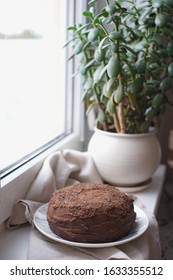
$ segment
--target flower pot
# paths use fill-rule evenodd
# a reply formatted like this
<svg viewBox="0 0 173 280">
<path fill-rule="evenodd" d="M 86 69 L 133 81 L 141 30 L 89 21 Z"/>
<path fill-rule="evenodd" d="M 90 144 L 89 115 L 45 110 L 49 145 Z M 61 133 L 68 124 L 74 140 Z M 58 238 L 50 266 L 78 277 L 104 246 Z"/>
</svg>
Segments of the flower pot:
<svg viewBox="0 0 173 280">
<path fill-rule="evenodd" d="M 124 134 L 107 132 L 97 129 L 96 128 L 94 133 L 90 140 L 88 147 L 88 151 L 92 156 L 99 173 L 103 180 L 108 183 L 119 186 L 129 186 L 140 185 L 147 181 L 151 179 L 159 164 L 161 159 L 161 150 L 159 142 L 154 131 L 148 133 L 140 134 Z"/>
</svg>

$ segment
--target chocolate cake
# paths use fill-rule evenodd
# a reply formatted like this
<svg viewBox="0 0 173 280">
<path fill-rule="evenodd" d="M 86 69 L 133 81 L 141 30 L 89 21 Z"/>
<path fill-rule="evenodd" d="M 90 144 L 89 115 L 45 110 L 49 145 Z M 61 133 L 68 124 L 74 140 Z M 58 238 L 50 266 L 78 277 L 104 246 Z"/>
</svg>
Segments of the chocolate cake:
<svg viewBox="0 0 173 280">
<path fill-rule="evenodd" d="M 48 204 L 47 219 L 51 230 L 60 237 L 74 242 L 97 243 L 112 242 L 120 239 L 130 233 L 134 225 L 136 216 L 132 199 L 124 193 L 115 187 L 104 184 L 80 183 L 75 185 L 64 187 L 54 192 L 54 193 Z"/>
</svg>

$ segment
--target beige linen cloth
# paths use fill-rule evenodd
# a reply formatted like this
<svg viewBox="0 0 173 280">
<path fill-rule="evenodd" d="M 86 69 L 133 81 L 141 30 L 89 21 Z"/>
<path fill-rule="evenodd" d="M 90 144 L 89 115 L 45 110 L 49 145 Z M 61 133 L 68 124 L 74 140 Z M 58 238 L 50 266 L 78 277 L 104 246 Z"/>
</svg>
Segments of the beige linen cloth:
<svg viewBox="0 0 173 280">
<path fill-rule="evenodd" d="M 55 190 L 68 185 L 74 184 L 78 182 L 90 182 L 101 183 L 102 179 L 98 173 L 91 156 L 86 152 L 81 152 L 73 150 L 64 150 L 52 154 L 46 158 L 37 176 L 29 188 L 24 199 L 17 201 L 9 218 L 6 223 L 7 227 L 11 229 L 15 228 L 24 223 L 28 222 L 32 224 L 28 249 L 28 259 L 37 260 L 49 259 L 80 260 L 89 260 L 93 259 L 97 260 L 116 259 L 133 259 L 137 260 L 148 259 L 160 259 L 161 255 L 161 249 L 159 236 L 158 225 L 154 215 L 148 212 L 137 198 L 135 198 L 137 204 L 145 210 L 149 219 L 149 226 L 145 233 L 136 239 L 122 245 L 104 248 L 82 248 L 69 246 L 54 241 L 41 234 L 35 227 L 33 223 L 33 217 L 36 210 L 45 203 L 47 203 Z"/>
</svg>

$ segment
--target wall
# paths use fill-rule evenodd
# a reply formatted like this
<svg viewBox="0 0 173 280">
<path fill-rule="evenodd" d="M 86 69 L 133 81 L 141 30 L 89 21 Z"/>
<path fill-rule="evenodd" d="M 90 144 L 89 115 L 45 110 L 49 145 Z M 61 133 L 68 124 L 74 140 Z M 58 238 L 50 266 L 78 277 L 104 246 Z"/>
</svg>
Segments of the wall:
<svg viewBox="0 0 173 280">
<path fill-rule="evenodd" d="M 164 115 L 160 129 L 158 131 L 158 138 L 160 142 L 162 151 L 162 158 L 161 162 L 164 164 L 167 164 L 167 162 L 170 152 L 168 147 L 169 139 L 169 134 L 171 129 L 173 129 L 173 107 L 169 106 L 167 108 L 166 114 Z M 167 181 L 172 181 L 173 177 L 173 172 L 171 168 L 167 165 L 167 169 L 166 178 Z M 172 94 L 171 92 L 170 94 Z"/>
</svg>

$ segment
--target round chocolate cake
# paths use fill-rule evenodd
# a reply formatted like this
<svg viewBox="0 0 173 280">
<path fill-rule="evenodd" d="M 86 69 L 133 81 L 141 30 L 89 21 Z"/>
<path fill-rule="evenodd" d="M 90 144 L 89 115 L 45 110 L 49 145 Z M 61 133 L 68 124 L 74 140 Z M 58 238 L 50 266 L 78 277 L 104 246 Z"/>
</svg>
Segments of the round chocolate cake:
<svg viewBox="0 0 173 280">
<path fill-rule="evenodd" d="M 132 199 L 124 193 L 115 187 L 104 184 L 82 183 L 65 187 L 55 191 L 48 204 L 47 219 L 51 230 L 60 237 L 74 242 L 95 243 L 102 243 L 115 241 L 120 239 L 130 233 L 134 225 L 136 216 Z"/>
</svg>

